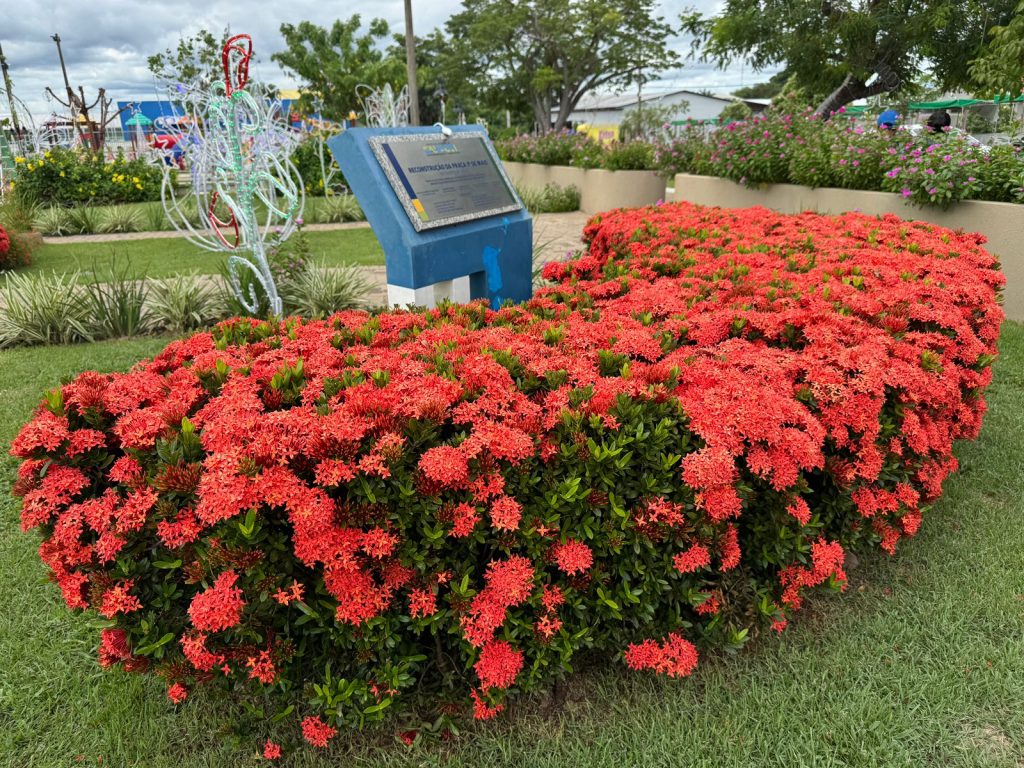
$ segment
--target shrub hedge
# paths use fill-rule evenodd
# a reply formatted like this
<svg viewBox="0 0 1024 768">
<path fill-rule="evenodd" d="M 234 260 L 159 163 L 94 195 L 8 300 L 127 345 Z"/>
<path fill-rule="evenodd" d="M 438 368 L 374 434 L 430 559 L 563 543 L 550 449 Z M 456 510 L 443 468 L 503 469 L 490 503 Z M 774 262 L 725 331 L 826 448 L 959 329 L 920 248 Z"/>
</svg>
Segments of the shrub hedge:
<svg viewBox="0 0 1024 768">
<path fill-rule="evenodd" d="M 956 463 L 952 441 L 978 435 L 1002 316 L 998 295 L 1004 279 L 979 237 L 893 217 L 780 215 L 761 209 L 726 211 L 681 204 L 605 214 L 587 225 L 585 255 L 544 269 L 554 284 L 525 304 L 492 311 L 479 304 L 416 312 L 342 312 L 323 322 L 233 320 L 181 341 L 126 374 L 87 373 L 48 394 L 11 448 L 23 461 L 14 492 L 23 499 L 22 526 L 43 532 L 40 555 L 70 607 L 101 615 L 100 664 L 159 674 L 176 704 L 204 684 L 275 695 L 281 706 L 265 716 L 294 716 L 308 742 L 324 747 L 340 729 L 394 716 L 407 728 L 432 710 L 439 729 L 463 711 L 485 719 L 501 711 L 508 696 L 552 684 L 588 649 L 616 655 L 632 669 L 687 676 L 703 649 L 737 648 L 765 627 L 781 631 L 813 586 L 843 587 L 845 554 L 880 547 L 890 552 L 915 531 Z"/>
<path fill-rule="evenodd" d="M 108 162 L 102 154 L 82 149 L 70 149 L 55 147 L 37 155 L 16 159 L 16 171 L 13 184 L 16 196 L 24 203 L 35 205 L 117 204 L 159 200 L 163 174 L 161 168 L 142 159 L 127 159 L 122 152 Z"/>
<path fill-rule="evenodd" d="M 707 134 L 702 128 L 686 128 L 679 136 L 667 141 L 602 145 L 582 135 L 567 132 L 517 138 L 495 143 L 500 156 L 507 161 L 617 170 L 657 170 L 669 179 L 680 172 L 721 177 L 743 184 L 784 183 L 899 193 L 918 205 L 946 207 L 962 199 L 1024 203 L 1024 157 L 1015 146 L 975 147 L 959 134 L 912 134 L 909 130 L 887 131 L 860 128 L 839 115 L 826 122 L 811 114 L 789 115 L 770 111 L 763 116 L 728 124 Z"/>
</svg>

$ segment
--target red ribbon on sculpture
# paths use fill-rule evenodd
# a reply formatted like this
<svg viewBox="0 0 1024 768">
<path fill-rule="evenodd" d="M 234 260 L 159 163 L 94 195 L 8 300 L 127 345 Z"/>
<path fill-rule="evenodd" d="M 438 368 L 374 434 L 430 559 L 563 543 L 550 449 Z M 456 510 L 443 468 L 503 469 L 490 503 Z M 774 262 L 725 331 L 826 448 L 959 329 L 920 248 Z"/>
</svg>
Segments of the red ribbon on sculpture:
<svg viewBox="0 0 1024 768">
<path fill-rule="evenodd" d="M 214 232 L 218 238 L 228 249 L 233 250 L 237 249 L 240 243 L 240 232 L 236 216 L 233 210 L 229 209 L 230 213 L 230 218 L 226 221 L 221 220 L 214 211 L 219 198 L 219 192 L 215 191 L 211 197 L 208 209 L 209 219 Z M 221 227 L 229 227 L 233 229 L 234 244 L 229 243 L 221 230 Z"/>
<path fill-rule="evenodd" d="M 225 79 L 226 94 L 229 98 L 236 91 L 243 90 L 249 79 L 249 66 L 252 56 L 252 38 L 247 34 L 240 34 L 232 37 L 225 43 L 222 53 L 222 61 Z"/>
</svg>

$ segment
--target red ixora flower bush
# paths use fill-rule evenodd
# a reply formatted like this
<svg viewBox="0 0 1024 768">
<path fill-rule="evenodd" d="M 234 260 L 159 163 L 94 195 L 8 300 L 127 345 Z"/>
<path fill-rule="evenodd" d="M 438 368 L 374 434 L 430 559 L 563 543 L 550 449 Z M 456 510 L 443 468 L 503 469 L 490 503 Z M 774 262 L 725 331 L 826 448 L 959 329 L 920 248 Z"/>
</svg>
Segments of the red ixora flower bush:
<svg viewBox="0 0 1024 768">
<path fill-rule="evenodd" d="M 978 435 L 1002 315 L 997 299 L 1003 278 L 979 237 L 888 217 L 799 215 L 668 205 L 595 217 L 585 231 L 590 249 L 578 259 L 544 270 L 552 284 L 526 305 L 492 311 L 478 304 L 416 313 L 342 313 L 325 322 L 235 320 L 181 341 L 126 374 L 87 373 L 48 395 L 11 447 L 23 461 L 14 492 L 23 499 L 22 526 L 42 531 L 40 555 L 71 609 L 97 611 L 106 619 L 99 643 L 100 663 L 163 676 L 176 703 L 206 685 L 268 689 L 296 707 L 293 730 L 325 747 L 342 727 L 428 709 L 493 718 L 511 695 L 549 684 L 583 648 L 615 653 L 631 668 L 678 676 L 691 674 L 701 649 L 739 646 L 759 627 L 781 629 L 814 586 L 843 587 L 845 553 L 879 546 L 890 552 L 915 531 L 955 463 L 953 441 Z"/>
</svg>

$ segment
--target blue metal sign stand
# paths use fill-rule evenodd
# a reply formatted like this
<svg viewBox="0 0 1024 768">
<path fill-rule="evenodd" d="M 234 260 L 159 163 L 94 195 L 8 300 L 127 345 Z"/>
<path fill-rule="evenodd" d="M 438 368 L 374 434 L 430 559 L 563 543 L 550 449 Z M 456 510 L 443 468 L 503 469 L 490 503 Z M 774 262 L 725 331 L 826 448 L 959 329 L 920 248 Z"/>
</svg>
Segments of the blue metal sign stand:
<svg viewBox="0 0 1024 768">
<path fill-rule="evenodd" d="M 391 136 L 434 135 L 444 141 L 437 127 L 411 127 L 407 128 L 352 128 L 329 140 L 328 145 L 348 183 L 359 202 L 385 253 L 389 305 L 395 306 L 415 305 L 433 307 L 444 298 L 460 302 L 486 297 L 495 309 L 505 301 L 522 302 L 532 297 L 532 220 L 525 207 L 459 223 L 417 231 L 374 152 L 370 138 Z M 446 128 L 457 137 L 461 133 L 480 134 L 484 128 L 470 125 Z M 498 159 L 493 157 L 502 176 L 507 181 Z M 519 202 L 513 188 L 511 195 Z"/>
</svg>

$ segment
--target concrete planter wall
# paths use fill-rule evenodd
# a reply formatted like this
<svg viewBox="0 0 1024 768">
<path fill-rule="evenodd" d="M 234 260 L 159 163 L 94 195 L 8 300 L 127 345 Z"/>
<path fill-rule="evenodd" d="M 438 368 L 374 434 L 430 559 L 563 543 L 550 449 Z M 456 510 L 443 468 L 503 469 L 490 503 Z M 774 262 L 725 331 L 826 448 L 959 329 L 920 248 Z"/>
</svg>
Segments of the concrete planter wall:
<svg viewBox="0 0 1024 768">
<path fill-rule="evenodd" d="M 831 188 L 813 188 L 788 184 L 763 185 L 756 189 L 748 188 L 725 179 L 680 173 L 675 179 L 674 201 L 687 201 L 703 205 L 736 208 L 762 206 L 783 213 L 797 213 L 807 211 L 830 214 L 857 211 L 872 215 L 891 213 L 906 219 L 924 221 L 949 228 L 981 233 L 988 238 L 987 248 L 1000 259 L 1007 281 L 1004 297 L 1004 308 L 1008 318 L 1024 322 L 1024 206 L 1000 202 L 966 201 L 955 204 L 947 210 L 915 207 L 896 194 Z"/>
<path fill-rule="evenodd" d="M 665 199 L 666 187 L 664 179 L 654 171 L 615 171 L 511 162 L 504 162 L 505 169 L 516 186 L 542 189 L 550 183 L 562 187 L 574 186 L 582 192 L 580 208 L 584 213 L 593 214 L 612 209 L 648 206 Z"/>
</svg>

